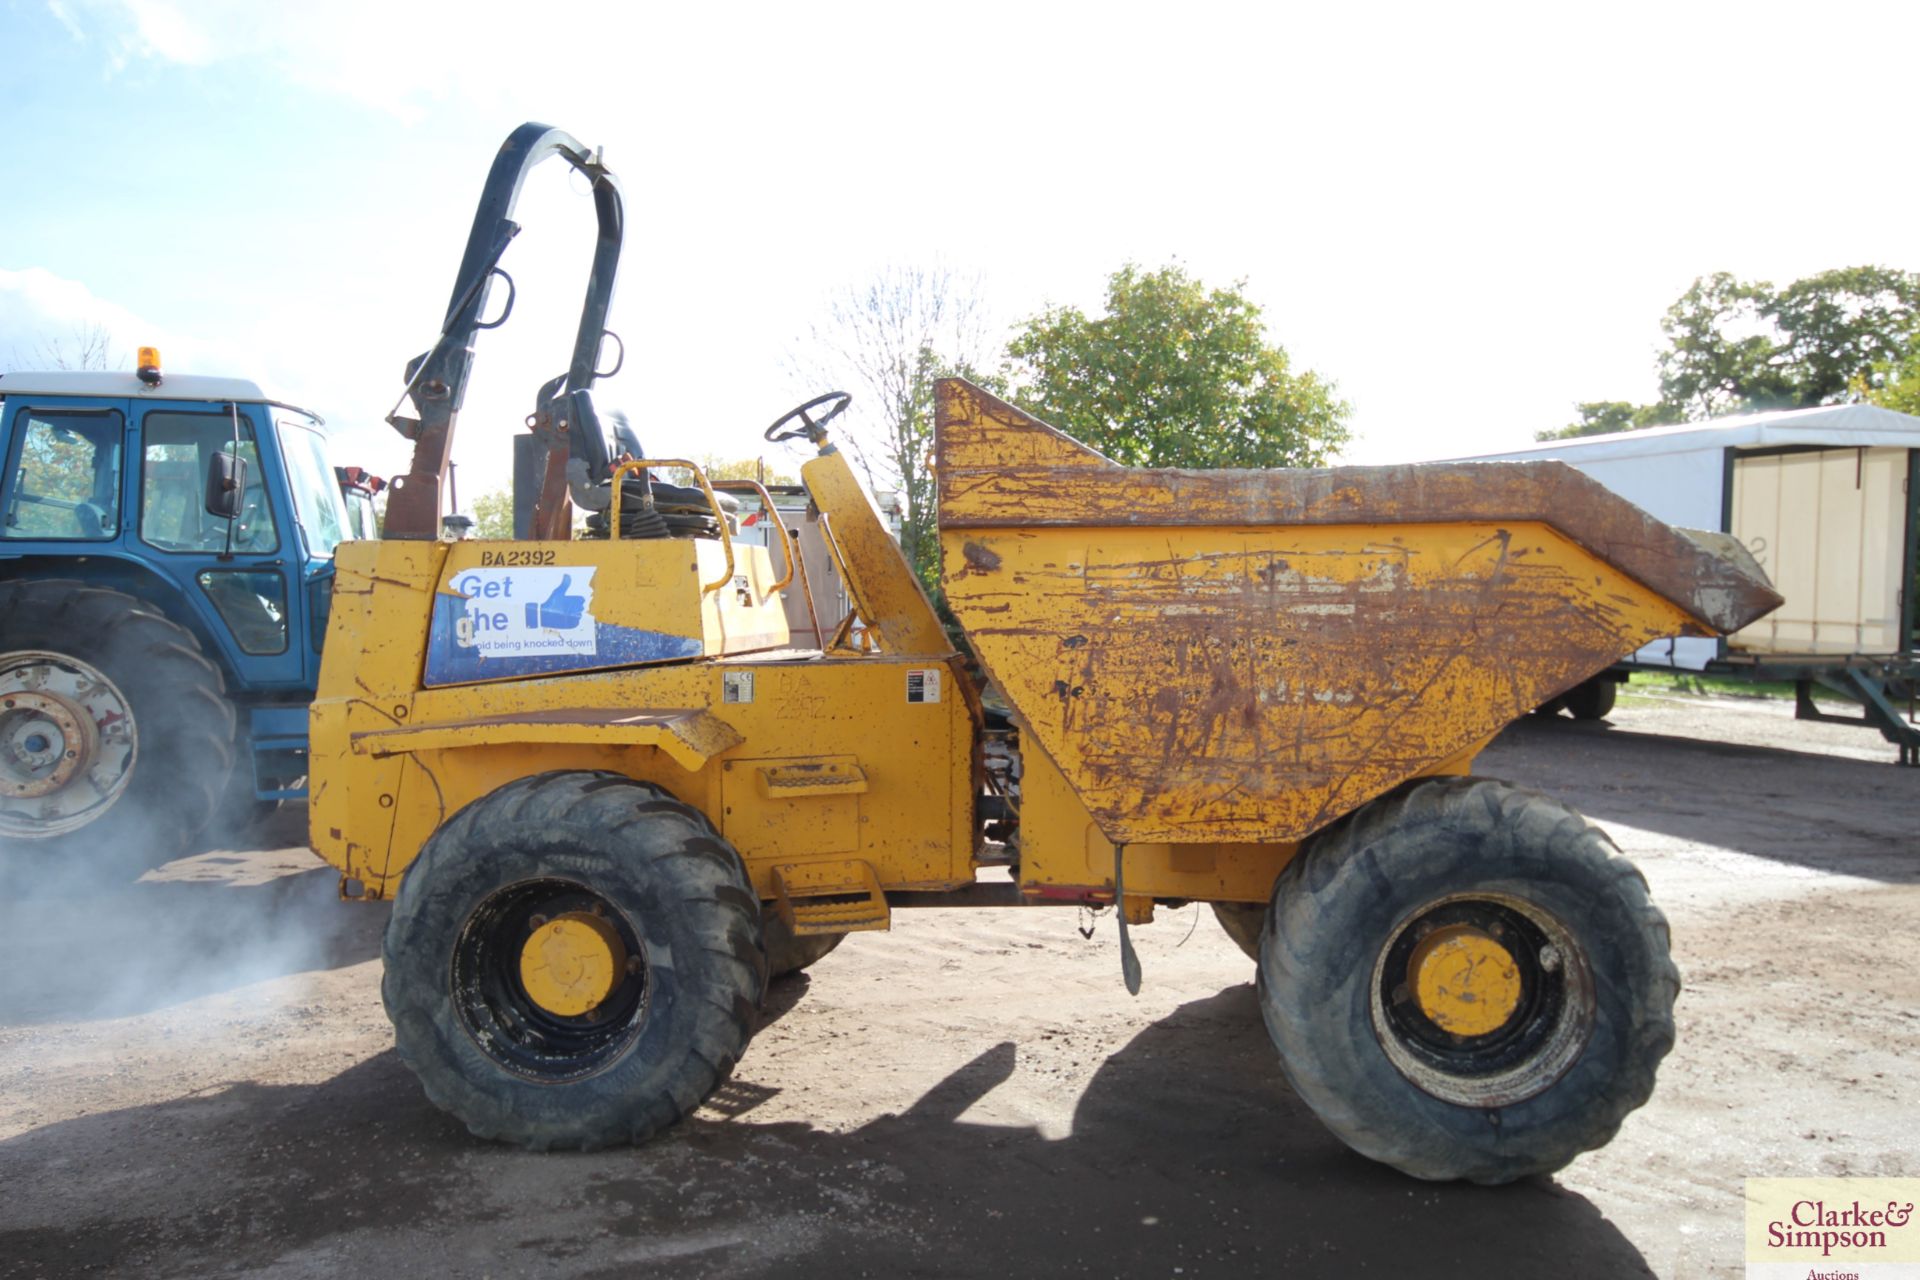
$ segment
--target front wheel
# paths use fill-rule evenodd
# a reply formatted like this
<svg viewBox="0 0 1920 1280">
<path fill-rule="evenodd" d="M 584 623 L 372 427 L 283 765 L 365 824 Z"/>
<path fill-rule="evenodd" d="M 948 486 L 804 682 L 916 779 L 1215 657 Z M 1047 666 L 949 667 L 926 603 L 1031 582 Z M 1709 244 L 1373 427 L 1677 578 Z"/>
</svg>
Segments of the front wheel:
<svg viewBox="0 0 1920 1280">
<path fill-rule="evenodd" d="M 1423 781 L 1379 799 L 1309 841 L 1276 881 L 1272 926 L 1263 937 L 1259 984 L 1263 1014 L 1295 1091 L 1335 1133 L 1358 1152 L 1420 1178 L 1498 1183 L 1553 1170 L 1610 1140 L 1626 1115 L 1649 1099 L 1658 1064 L 1672 1046 L 1679 977 L 1669 955 L 1668 927 L 1640 876 L 1599 829 L 1548 797 L 1487 779 Z"/>
<path fill-rule="evenodd" d="M 739 857 L 700 813 L 651 786 L 613 773 L 549 773 L 514 782 L 465 807 L 435 833 L 403 880 L 385 940 L 383 994 L 400 1052 L 433 1102 L 463 1120 L 474 1134 L 536 1149 L 597 1147 L 643 1140 L 691 1112 L 727 1077 L 749 1041 L 766 980 L 759 907 Z"/>
</svg>

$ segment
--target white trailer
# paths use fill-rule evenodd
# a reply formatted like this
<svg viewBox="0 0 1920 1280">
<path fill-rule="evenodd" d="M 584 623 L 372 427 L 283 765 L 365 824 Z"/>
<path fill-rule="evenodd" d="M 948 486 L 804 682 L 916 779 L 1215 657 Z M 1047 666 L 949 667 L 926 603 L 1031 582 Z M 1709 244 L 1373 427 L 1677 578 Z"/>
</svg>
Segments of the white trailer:
<svg viewBox="0 0 1920 1280">
<path fill-rule="evenodd" d="M 1920 418 L 1862 404 L 1737 416 L 1624 433 L 1554 441 L 1475 460 L 1562 459 L 1669 524 L 1732 533 L 1754 554 L 1786 600 L 1778 611 L 1725 639 L 1673 638 L 1652 643 L 1624 660 L 1615 677 L 1632 670 L 1680 670 L 1795 682 L 1802 718 L 1835 719 L 1814 704 L 1811 693 L 1817 683 L 1861 702 L 1865 719 L 1898 746 L 1902 763 L 1920 763 L 1920 730 L 1913 722 L 1913 687 L 1920 674 L 1915 596 L 1920 564 Z M 1607 697 L 1576 702 L 1577 707 L 1612 703 Z M 1893 704 L 1905 696 L 1906 715 Z"/>
</svg>

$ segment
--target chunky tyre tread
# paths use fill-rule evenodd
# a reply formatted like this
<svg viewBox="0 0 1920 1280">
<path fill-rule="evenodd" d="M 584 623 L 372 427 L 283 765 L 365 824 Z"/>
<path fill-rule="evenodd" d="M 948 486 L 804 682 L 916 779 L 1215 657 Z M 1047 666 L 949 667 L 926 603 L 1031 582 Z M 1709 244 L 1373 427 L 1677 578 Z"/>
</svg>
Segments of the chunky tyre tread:
<svg viewBox="0 0 1920 1280">
<path fill-rule="evenodd" d="M 1649 897 L 1645 878 L 1603 832 L 1549 796 L 1485 778 L 1423 780 L 1373 802 L 1312 838 L 1278 879 L 1259 968 L 1260 1003 L 1287 1077 L 1303 1100 L 1352 1148 L 1417 1177 L 1499 1183 L 1553 1170 L 1612 1139 L 1626 1116 L 1650 1098 L 1658 1065 L 1674 1043 L 1673 1009 L 1681 978 L 1669 955 L 1670 928 Z M 1341 954 L 1340 931 L 1359 931 L 1341 907 L 1369 891 L 1399 914 L 1418 905 L 1393 892 L 1403 882 L 1448 873 L 1426 863 L 1451 861 L 1464 889 L 1551 870 L 1555 883 L 1589 887 L 1586 925 L 1566 920 L 1585 946 L 1617 947 L 1630 974 L 1645 967 L 1636 992 L 1608 986 L 1612 973 L 1594 969 L 1597 1028 L 1567 1076 L 1535 1097 L 1501 1110 L 1519 1123 L 1481 1129 L 1460 1120 L 1481 1113 L 1432 1099 L 1404 1081 L 1371 1037 L 1371 1023 L 1356 1030 L 1357 993 L 1328 967 L 1360 960 Z M 1457 849 L 1441 855 L 1415 846 L 1442 827 Z M 1350 1038 L 1352 1052 L 1318 1041 L 1330 1031 Z M 1618 921 L 1621 938 L 1596 934 L 1602 919 Z M 1374 949 L 1364 949 L 1364 982 L 1370 984 Z M 1612 1060 L 1583 1069 L 1584 1059 L 1599 1053 Z M 1342 1015 L 1326 1012 L 1345 999 Z"/>
<path fill-rule="evenodd" d="M 605 772 L 558 772 L 517 780 L 466 806 L 441 827 L 404 878 L 383 949 L 383 996 L 396 1029 L 396 1047 L 434 1104 L 465 1121 L 474 1135 L 538 1150 L 596 1148 L 644 1141 L 692 1111 L 730 1075 L 752 1035 L 767 975 L 759 937 L 759 906 L 740 862 L 705 817 L 650 784 Z M 558 830 L 595 849 L 622 844 L 615 836 L 647 834 L 647 849 L 634 842 L 619 850 L 621 866 L 645 867 L 672 911 L 701 918 L 713 935 L 689 950 L 710 957 L 715 988 L 679 990 L 677 1005 L 697 1014 L 678 1044 L 654 1045 L 649 1091 L 640 1097 L 595 1097 L 593 1087 L 617 1073 L 627 1058 L 586 1080 L 543 1088 L 587 1089 L 583 1104 L 553 1124 L 517 1109 L 487 1087 L 512 1081 L 471 1081 L 445 1060 L 435 1035 L 418 1033 L 415 1020 L 436 1021 L 421 1003 L 451 1005 L 443 981 L 434 991 L 412 990 L 426 975 L 444 972 L 444 954 L 423 958 L 408 946 L 416 922 L 429 929 L 438 882 L 462 862 L 489 857 L 500 863 L 496 885 L 542 874 L 539 853 L 500 854 L 487 843 L 515 831 L 537 842 L 539 832 Z M 466 1034 L 457 1024 L 432 1028 L 441 1036 Z M 710 850 L 687 856 L 698 845 Z"/>
</svg>

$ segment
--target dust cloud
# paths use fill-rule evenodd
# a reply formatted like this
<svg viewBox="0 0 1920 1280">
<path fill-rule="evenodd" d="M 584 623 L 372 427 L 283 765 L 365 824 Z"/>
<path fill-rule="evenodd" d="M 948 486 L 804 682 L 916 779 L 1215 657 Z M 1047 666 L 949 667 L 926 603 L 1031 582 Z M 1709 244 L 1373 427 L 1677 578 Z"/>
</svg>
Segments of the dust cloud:
<svg viewBox="0 0 1920 1280">
<path fill-rule="evenodd" d="M 138 1017 L 307 972 L 357 963 L 377 956 L 384 911 L 338 901 L 338 876 L 304 849 L 303 811 L 279 816 L 248 838 L 260 852 L 206 851 L 145 871 L 89 862 L 83 858 L 49 859 L 27 842 L 0 842 L 0 1029 Z M 281 983 L 262 998 L 296 998 Z"/>
</svg>

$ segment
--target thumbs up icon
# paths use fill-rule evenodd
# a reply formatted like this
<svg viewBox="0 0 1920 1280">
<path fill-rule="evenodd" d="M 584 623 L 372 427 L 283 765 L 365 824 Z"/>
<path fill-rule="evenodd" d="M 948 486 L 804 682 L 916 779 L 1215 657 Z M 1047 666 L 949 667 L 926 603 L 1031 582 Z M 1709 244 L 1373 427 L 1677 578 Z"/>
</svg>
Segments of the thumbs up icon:
<svg viewBox="0 0 1920 1280">
<path fill-rule="evenodd" d="M 572 630 L 578 626 L 583 616 L 586 602 L 586 596 L 569 594 L 571 575 L 563 575 L 559 584 L 544 602 L 526 604 L 527 627 L 557 630 Z"/>
</svg>

